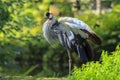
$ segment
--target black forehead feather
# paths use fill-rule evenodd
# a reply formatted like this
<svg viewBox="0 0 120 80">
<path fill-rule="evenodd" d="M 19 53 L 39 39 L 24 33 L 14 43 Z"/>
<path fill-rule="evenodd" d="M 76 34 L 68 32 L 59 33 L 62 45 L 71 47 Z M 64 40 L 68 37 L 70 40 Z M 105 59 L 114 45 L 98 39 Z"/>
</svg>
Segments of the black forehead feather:
<svg viewBox="0 0 120 80">
<path fill-rule="evenodd" d="M 47 11 L 46 16 L 49 16 L 51 14 L 48 12 Z"/>
</svg>

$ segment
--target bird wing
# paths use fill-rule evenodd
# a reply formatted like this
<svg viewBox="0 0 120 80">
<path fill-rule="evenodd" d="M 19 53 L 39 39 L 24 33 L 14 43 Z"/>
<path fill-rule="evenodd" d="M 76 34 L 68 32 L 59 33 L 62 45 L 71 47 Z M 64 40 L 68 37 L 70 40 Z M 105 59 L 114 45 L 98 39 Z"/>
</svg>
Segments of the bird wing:
<svg viewBox="0 0 120 80">
<path fill-rule="evenodd" d="M 76 18 L 68 17 L 62 17 L 58 19 L 58 22 L 63 24 L 67 25 L 75 31 L 73 32 L 79 32 L 87 34 L 88 35 L 87 39 L 88 38 L 95 43 L 99 45 L 101 44 L 101 40 L 95 33 L 87 24 L 80 20 Z M 83 37 L 84 37 L 84 36 L 83 35 Z"/>
</svg>

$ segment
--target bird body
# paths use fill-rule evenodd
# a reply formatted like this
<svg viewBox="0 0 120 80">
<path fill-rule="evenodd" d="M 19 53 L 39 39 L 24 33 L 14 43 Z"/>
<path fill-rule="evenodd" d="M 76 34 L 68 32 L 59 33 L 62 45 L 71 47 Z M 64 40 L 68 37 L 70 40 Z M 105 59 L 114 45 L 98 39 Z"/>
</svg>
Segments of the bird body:
<svg viewBox="0 0 120 80">
<path fill-rule="evenodd" d="M 47 20 L 44 24 L 43 29 L 45 39 L 50 43 L 54 43 L 54 42 L 57 38 L 56 34 L 54 33 L 55 29 L 57 32 L 57 30 L 65 32 L 69 34 L 70 32 L 68 31 L 71 31 L 75 33 L 76 34 L 82 35 L 80 36 L 85 39 L 91 38 L 90 39 L 93 37 L 94 39 L 92 39 L 94 43 L 95 42 L 97 44 L 101 44 L 101 40 L 97 36 L 94 31 L 91 30 L 89 26 L 82 21 L 77 19 L 78 18 L 66 17 L 63 17 L 59 18 L 57 23 L 58 23 L 57 27 L 56 25 L 54 26 L 52 25 L 56 23 L 56 18 L 55 18 L 51 21 Z M 97 40 L 94 40 L 95 38 Z"/>
<path fill-rule="evenodd" d="M 95 33 L 87 24 L 80 20 L 76 18 L 68 17 L 62 17 L 58 19 L 59 24 L 60 23 L 64 23 L 62 24 L 68 25 L 68 27 L 70 27 L 72 31 L 76 34 L 82 35 L 80 36 L 85 39 L 89 39 L 95 43 L 99 45 L 101 44 L 101 40 L 100 39 Z"/>
<path fill-rule="evenodd" d="M 91 47 L 87 47 L 85 46 L 89 46 L 86 41 L 88 39 L 99 45 L 101 44 L 101 42 L 100 38 L 96 35 L 94 31 L 92 31 L 90 27 L 87 24 L 80 20 L 76 18 L 68 17 L 62 17 L 57 20 L 53 14 L 49 13 L 47 13 L 46 16 L 48 18 L 46 22 L 44 23 L 43 28 L 43 33 L 45 38 L 50 44 L 54 44 L 56 42 L 54 41 L 59 41 L 61 45 L 62 45 L 67 48 L 72 49 L 78 53 L 79 57 L 85 61 L 89 60 L 87 59 L 87 55 L 89 55 L 85 49 L 86 48 L 84 47 L 89 48 Z"/>
</svg>

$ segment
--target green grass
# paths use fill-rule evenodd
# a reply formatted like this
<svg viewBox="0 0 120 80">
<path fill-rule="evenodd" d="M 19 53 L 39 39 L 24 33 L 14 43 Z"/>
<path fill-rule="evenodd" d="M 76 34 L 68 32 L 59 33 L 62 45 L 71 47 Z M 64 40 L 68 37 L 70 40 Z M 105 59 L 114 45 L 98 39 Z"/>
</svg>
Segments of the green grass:
<svg viewBox="0 0 120 80">
<path fill-rule="evenodd" d="M 103 51 L 102 54 L 100 61 L 94 62 L 89 62 L 86 64 L 82 65 L 82 67 L 80 68 L 75 67 L 73 70 L 72 75 L 67 78 L 46 78 L 38 76 L 37 77 L 35 76 L 25 76 L 35 68 L 37 67 L 37 65 L 29 69 L 26 73 L 21 76 L 0 76 L 0 80 L 67 80 L 65 79 L 70 80 L 120 80 L 120 47 L 118 46 L 117 46 L 115 51 L 110 53 L 106 52 L 108 51 Z"/>
<path fill-rule="evenodd" d="M 71 76 L 68 77 L 68 80 L 120 80 L 120 47 L 118 46 L 117 45 L 116 51 L 109 53 L 107 51 L 103 51 L 102 54 L 101 61 L 99 62 L 90 62 L 86 64 L 83 65 L 82 68 L 79 68 L 75 67 Z"/>
<path fill-rule="evenodd" d="M 83 64 L 81 68 L 79 68 L 75 67 L 73 70 L 72 75 L 71 75 L 67 78 L 46 78 L 38 76 L 26 76 L 33 70 L 37 67 L 37 65 L 30 68 L 27 72 L 20 76 L 0 76 L 0 80 L 67 80 L 65 79 L 70 80 L 120 80 L 120 46 L 117 46 L 115 51 L 110 53 L 106 51 L 103 51 L 102 54 L 100 61 L 94 62 L 88 62 L 87 64 Z"/>
<path fill-rule="evenodd" d="M 67 80 L 64 78 L 43 78 L 45 77 L 39 78 L 35 78 L 31 76 L 24 76 L 26 77 L 20 76 L 2 76 L 1 78 L 0 76 L 0 80 Z"/>
</svg>

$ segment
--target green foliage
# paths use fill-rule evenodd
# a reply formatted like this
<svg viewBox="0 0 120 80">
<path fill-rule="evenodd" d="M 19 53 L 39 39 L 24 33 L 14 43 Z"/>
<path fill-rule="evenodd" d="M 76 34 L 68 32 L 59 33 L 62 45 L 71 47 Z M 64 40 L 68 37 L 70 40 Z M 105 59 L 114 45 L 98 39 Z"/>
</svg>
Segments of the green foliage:
<svg viewBox="0 0 120 80">
<path fill-rule="evenodd" d="M 84 21 L 102 38 L 103 42 L 103 43 L 100 47 L 96 46 L 93 44 L 95 51 L 97 52 L 96 55 L 98 55 L 98 51 L 100 53 L 102 49 L 110 51 L 113 51 L 116 45 L 120 43 L 119 41 L 120 37 L 120 15 L 118 9 L 119 9 L 119 5 L 115 6 L 112 11 L 111 13 L 107 13 L 100 16 L 97 16 L 89 12 L 89 13 L 82 14 L 78 15 L 78 13 L 74 11 L 71 10 L 73 6 L 71 2 L 65 2 L 65 0 L 29 0 L 0 0 L 0 75 L 20 75 L 21 73 L 24 75 L 35 75 L 44 77 L 47 76 L 53 77 L 60 76 L 64 76 L 68 74 L 68 57 L 65 49 L 62 47 L 58 45 L 58 46 L 54 48 L 45 41 L 43 37 L 42 30 L 42 26 L 45 20 L 45 14 L 48 10 L 49 5 L 52 4 L 56 4 L 60 10 L 61 17 L 62 16 L 74 16 Z M 80 62 L 78 57 L 76 53 L 71 53 L 72 57 L 72 64 L 80 66 Z M 88 1 L 83 3 L 79 3 L 84 6 L 84 4 L 87 5 Z M 100 27 L 94 27 L 95 23 L 100 25 Z M 87 9 L 83 8 L 81 9 L 85 10 Z"/>
<path fill-rule="evenodd" d="M 120 44 L 119 40 L 120 38 L 120 31 L 119 33 L 120 27 L 120 22 L 119 24 L 120 20 L 120 13 L 114 12 L 110 13 L 106 13 L 106 14 L 101 16 L 99 22 L 100 24 L 100 28 L 96 30 L 101 36 L 101 37 L 103 41 L 103 42 L 102 46 L 104 50 L 112 51 L 115 50 L 115 46 L 119 44 Z M 110 47 L 107 47 L 108 46 Z"/>
<path fill-rule="evenodd" d="M 4 2 L 0 1 L 0 16 L 1 14 L 0 18 L 0 22 L 1 26 L 0 24 L 0 29 L 1 31 L 3 27 L 6 22 L 10 20 L 10 14 L 7 8 L 8 8 L 8 4 L 6 3 L 2 3 Z M 4 13 L 4 14 L 3 15 L 3 13 Z"/>
<path fill-rule="evenodd" d="M 120 10 L 119 12 L 120 8 L 120 5 L 117 5 L 113 7 L 113 12 L 118 12 L 119 14 Z"/>
<path fill-rule="evenodd" d="M 120 78 L 120 73 L 119 75 L 120 71 L 120 66 L 119 68 L 120 64 L 120 58 L 119 60 L 120 56 L 120 47 L 118 46 L 117 45 L 116 51 L 112 52 L 111 55 L 108 55 L 109 53 L 105 51 L 102 52 L 102 54 L 101 61 L 99 62 L 90 62 L 86 64 L 82 65 L 82 67 L 80 68 L 75 67 L 71 76 L 68 77 L 68 80 L 119 80 Z"/>
<path fill-rule="evenodd" d="M 120 41 L 120 12 L 114 10 L 119 10 L 119 6 L 118 8 L 119 5 L 118 5 L 114 7 L 113 6 L 112 12 L 106 13 L 99 16 L 95 15 L 91 13 L 83 14 L 79 16 L 80 15 L 75 16 L 82 20 L 86 22 L 97 34 L 102 40 L 101 50 L 113 51 L 115 50 L 115 46 L 119 44 L 120 44 L 119 39 Z M 97 46 L 94 46 L 95 51 L 98 50 Z M 100 50 L 97 52 L 101 52 Z"/>
<path fill-rule="evenodd" d="M 21 1 L 12 0 L 8 1 L 2 0 L 0 2 L 0 69 L 1 76 L 2 74 L 9 75 L 19 75 L 20 73 L 24 73 L 24 75 L 36 75 L 38 74 L 40 76 L 59 76 L 66 75 L 67 73 L 67 69 L 64 68 L 69 66 L 67 64 L 66 51 L 60 46 L 59 45 L 56 49 L 51 46 L 44 40 L 42 32 L 42 26 L 45 20 L 45 16 L 43 15 L 47 12 L 49 5 L 54 1 L 46 0 L 40 0 L 36 1 L 32 0 L 33 1 L 25 0 L 19 0 Z M 66 6 L 65 3 L 66 9 L 71 8 L 67 6 L 68 4 L 70 7 L 69 2 Z M 61 8 L 62 14 L 64 14 L 64 8 Z M 70 12 L 72 11 L 68 10 L 67 11 L 65 14 Z M 60 1 L 56 1 L 57 4 L 61 2 Z M 59 71 L 62 70 L 65 69 L 65 72 Z M 62 49 L 61 50 L 61 51 L 58 50 Z M 64 64 L 62 63 L 65 62 Z M 36 66 L 37 64 L 37 68 Z"/>
</svg>

